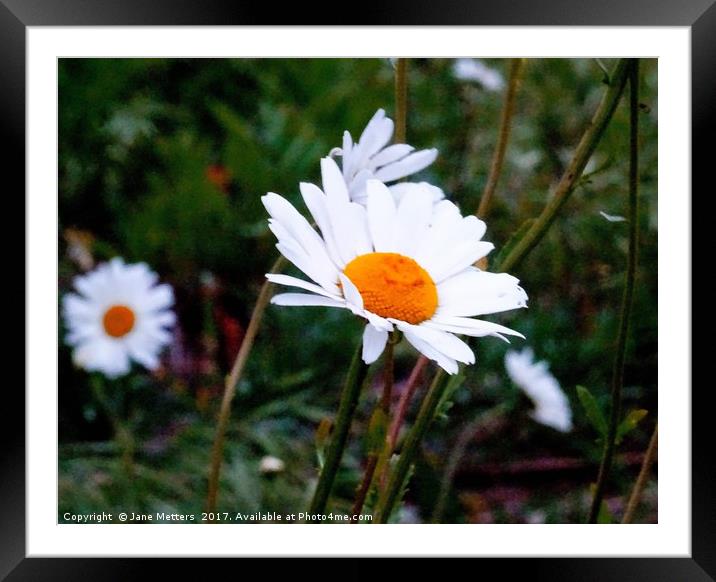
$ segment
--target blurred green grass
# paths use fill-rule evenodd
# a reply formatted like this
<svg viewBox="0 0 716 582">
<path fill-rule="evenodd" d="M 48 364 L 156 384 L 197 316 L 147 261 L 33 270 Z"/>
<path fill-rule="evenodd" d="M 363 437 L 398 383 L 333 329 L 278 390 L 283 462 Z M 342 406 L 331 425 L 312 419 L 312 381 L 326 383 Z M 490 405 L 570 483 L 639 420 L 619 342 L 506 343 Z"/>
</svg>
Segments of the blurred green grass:
<svg viewBox="0 0 716 582">
<path fill-rule="evenodd" d="M 97 262 L 118 254 L 129 261 L 145 261 L 176 289 L 179 325 L 161 371 L 153 375 L 140 372 L 111 386 L 132 417 L 139 446 L 136 479 L 128 485 L 112 443 L 109 423 L 91 399 L 87 375 L 72 366 L 69 350 L 60 342 L 59 399 L 60 513 L 122 510 L 199 512 L 203 508 L 210 448 L 222 387 L 266 271 L 277 255 L 260 198 L 266 191 L 280 192 L 302 208 L 297 183 L 319 180 L 319 159 L 340 143 L 345 128 L 356 137 L 379 106 L 393 112 L 393 70 L 388 60 L 370 59 L 61 59 L 59 65 L 59 115 L 60 293 L 70 290 L 72 277 L 81 271 L 72 251 L 78 236 Z M 445 458 L 462 428 L 478 414 L 506 401 L 517 408 L 499 434 L 469 448 L 450 498 L 446 521 L 580 521 L 599 448 L 576 398 L 575 385 L 585 385 L 606 405 L 627 246 L 626 224 L 608 222 L 598 213 L 626 214 L 628 114 L 622 103 L 574 195 L 543 242 L 515 272 L 529 296 L 529 309 L 495 318 L 522 332 L 539 359 L 546 359 L 571 401 L 576 427 L 566 436 L 536 424 L 527 415 L 529 404 L 506 377 L 502 362 L 507 345 L 493 338 L 475 342 L 478 365 L 469 368 L 447 419 L 433 426 L 406 500 L 419 519 L 429 519 Z M 302 511 L 316 475 L 314 431 L 321 418 L 333 415 L 343 374 L 360 334 L 360 325 L 350 314 L 322 308 L 288 309 L 270 307 L 237 395 L 226 451 L 219 509 L 231 511 Z M 511 141 L 484 237 L 500 249 L 520 225 L 540 212 L 598 102 L 604 87 L 600 67 L 591 59 L 529 59 L 518 98 Z M 441 156 L 420 177 L 439 185 L 468 214 L 477 208 L 496 141 L 502 94 L 454 77 L 451 59 L 421 59 L 410 63 L 408 141 L 418 148 L 437 147 Z M 624 441 L 624 451 L 644 451 L 657 413 L 657 61 L 645 60 L 642 65 L 641 162 L 641 251 L 625 379 L 625 409 L 647 408 L 650 416 Z M 582 459 L 588 466 L 578 473 L 547 472 L 536 483 L 509 474 L 480 485 L 480 464 L 554 458 Z M 365 393 L 352 443 L 336 488 L 336 507 L 348 508 L 360 467 L 360 433 L 375 397 Z M 610 495 L 616 511 L 635 474 L 634 464 L 620 463 Z M 416 359 L 415 352 L 403 346 L 397 350 L 397 380 L 404 380 Z M 287 469 L 276 476 L 261 474 L 258 463 L 265 454 L 284 459 Z M 508 61 L 486 58 L 485 64 L 506 78 Z M 643 519 L 656 520 L 656 493 L 648 498 Z"/>
</svg>

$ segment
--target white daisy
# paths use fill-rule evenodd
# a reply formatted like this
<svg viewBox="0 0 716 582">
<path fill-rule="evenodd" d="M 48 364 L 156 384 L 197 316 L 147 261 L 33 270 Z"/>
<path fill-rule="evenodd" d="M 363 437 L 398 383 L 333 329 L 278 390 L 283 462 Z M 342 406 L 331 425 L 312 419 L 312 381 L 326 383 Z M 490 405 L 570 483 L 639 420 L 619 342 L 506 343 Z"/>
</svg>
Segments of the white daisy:
<svg viewBox="0 0 716 582">
<path fill-rule="evenodd" d="M 171 341 L 171 335 L 165 328 L 175 324 L 175 314 L 169 309 L 174 301 L 172 288 L 167 284 L 157 284 L 158 276 L 143 263 L 126 265 L 121 258 L 114 258 L 108 263 L 104 263 L 90 273 L 75 278 L 74 287 L 77 293 L 68 293 L 63 300 L 63 312 L 68 330 L 65 342 L 74 347 L 73 358 L 77 365 L 89 371 L 98 371 L 113 379 L 130 371 L 130 358 L 149 369 L 156 369 L 159 364 L 158 356 L 162 347 Z"/>
<path fill-rule="evenodd" d="M 523 390 L 536 406 L 531 416 L 534 420 L 563 432 L 569 432 L 572 428 L 572 414 L 568 399 L 561 389 L 558 380 L 548 371 L 548 365 L 545 361 L 537 362 L 532 361 L 534 354 L 530 348 L 524 348 L 522 352 L 508 351 L 505 356 L 505 366 L 509 376 L 516 385 Z"/>
<path fill-rule="evenodd" d="M 302 215 L 284 198 L 274 193 L 267 194 L 262 200 L 270 215 L 269 226 L 277 238 L 279 251 L 314 282 L 282 274 L 268 274 L 266 278 L 275 283 L 299 288 L 311 293 L 286 293 L 275 296 L 272 301 L 276 305 L 329 306 L 347 309 L 369 321 L 363 336 L 363 361 L 373 363 L 383 351 L 390 331 L 398 328 L 415 348 L 453 375 L 458 369 L 457 362 L 474 363 L 476 357 L 466 343 L 453 334 L 475 336 L 520 334 L 503 326 L 471 317 L 525 307 L 527 296 L 513 276 L 481 271 L 472 265 L 493 250 L 492 243 L 481 241 L 486 225 L 474 216 L 462 217 L 457 207 L 446 199 L 434 205 L 430 190 L 417 183 L 406 190 L 398 205 L 385 184 L 377 180 L 367 181 L 367 207 L 350 201 L 347 187 L 339 169 L 331 157 L 321 160 L 323 190 L 312 184 L 302 183 L 300 188 L 303 199 L 321 232 L 320 236 Z"/>
<path fill-rule="evenodd" d="M 344 131 L 342 147 L 332 149 L 330 156 L 342 156 L 342 171 L 351 199 L 362 204 L 366 203 L 366 184 L 369 179 L 376 179 L 386 183 L 390 183 L 413 174 L 425 168 L 434 162 L 438 153 L 436 149 L 421 150 L 416 152 L 412 146 L 405 144 L 388 145 L 391 140 L 394 129 L 394 122 L 386 116 L 384 109 L 379 109 L 364 129 L 357 143 L 354 143 L 351 135 L 348 131 Z M 444 198 L 444 194 L 441 189 L 423 182 L 437 200 Z M 404 191 L 405 183 L 390 187 L 397 201 Z"/>
</svg>

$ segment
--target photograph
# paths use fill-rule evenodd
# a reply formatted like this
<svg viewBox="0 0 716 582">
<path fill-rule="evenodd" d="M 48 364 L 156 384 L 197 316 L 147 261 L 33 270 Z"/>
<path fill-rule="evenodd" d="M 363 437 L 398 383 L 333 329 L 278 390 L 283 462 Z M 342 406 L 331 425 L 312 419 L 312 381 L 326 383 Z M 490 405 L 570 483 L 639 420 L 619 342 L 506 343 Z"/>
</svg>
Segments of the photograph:
<svg viewBox="0 0 716 582">
<path fill-rule="evenodd" d="M 547 524 L 659 524 L 658 468 L 659 122 L 659 58 L 500 58 L 456 55 L 452 58 L 138 58 L 61 56 L 57 61 L 57 524 L 252 524 L 486 524 Z"/>
</svg>

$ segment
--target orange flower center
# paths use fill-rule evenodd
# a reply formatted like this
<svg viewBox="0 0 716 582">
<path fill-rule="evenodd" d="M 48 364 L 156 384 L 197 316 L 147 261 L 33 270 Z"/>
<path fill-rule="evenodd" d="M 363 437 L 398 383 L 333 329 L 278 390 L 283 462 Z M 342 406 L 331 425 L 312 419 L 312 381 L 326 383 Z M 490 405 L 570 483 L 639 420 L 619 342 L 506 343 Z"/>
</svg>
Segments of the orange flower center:
<svg viewBox="0 0 716 582">
<path fill-rule="evenodd" d="M 394 318 L 413 324 L 417 324 L 432 317 L 437 308 L 438 300 L 436 286 L 429 274 L 416 262 L 412 259 L 396 253 L 377 252 L 359 256 L 352 260 L 344 269 L 344 273 L 358 289 L 362 297 L 365 309 L 386 318 Z"/>
<path fill-rule="evenodd" d="M 127 334 L 133 329 L 135 322 L 135 315 L 133 310 L 126 306 L 122 305 L 113 305 L 105 313 L 103 317 L 103 325 L 107 334 L 115 338 L 121 337 Z"/>
</svg>

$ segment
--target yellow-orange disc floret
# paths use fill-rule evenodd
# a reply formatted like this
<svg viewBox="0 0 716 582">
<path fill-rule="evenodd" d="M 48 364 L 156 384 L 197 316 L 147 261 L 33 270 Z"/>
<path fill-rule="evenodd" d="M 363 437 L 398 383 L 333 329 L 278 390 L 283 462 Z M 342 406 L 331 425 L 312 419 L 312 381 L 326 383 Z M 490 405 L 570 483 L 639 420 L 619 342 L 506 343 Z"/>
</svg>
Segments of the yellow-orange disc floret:
<svg viewBox="0 0 716 582">
<path fill-rule="evenodd" d="M 359 290 L 366 310 L 386 318 L 394 318 L 413 324 L 418 324 L 432 317 L 436 310 L 438 303 L 437 288 L 429 274 L 414 259 L 395 253 L 376 252 L 359 256 L 346 265 L 344 273 Z"/>
<path fill-rule="evenodd" d="M 133 329 L 135 322 L 135 315 L 132 309 L 123 305 L 114 305 L 107 310 L 103 317 L 103 325 L 106 333 L 112 337 L 117 338 L 121 337 L 127 334 Z"/>
</svg>

